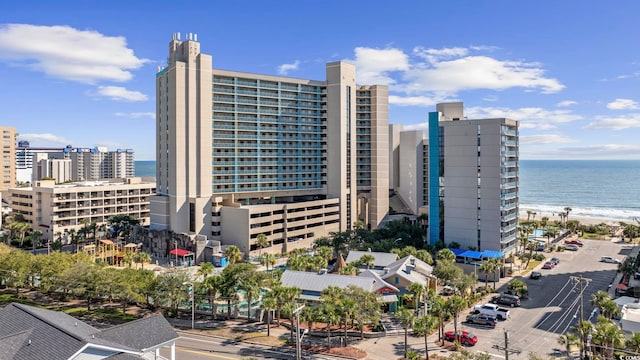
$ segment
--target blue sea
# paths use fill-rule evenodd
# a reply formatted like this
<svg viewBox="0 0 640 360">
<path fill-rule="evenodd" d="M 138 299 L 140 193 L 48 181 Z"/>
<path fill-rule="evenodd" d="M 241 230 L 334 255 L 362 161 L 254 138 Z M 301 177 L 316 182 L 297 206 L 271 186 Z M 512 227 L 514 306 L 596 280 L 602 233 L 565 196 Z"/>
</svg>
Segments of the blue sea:
<svg viewBox="0 0 640 360">
<path fill-rule="evenodd" d="M 572 208 L 570 214 L 576 216 L 582 216 L 633 220 L 640 217 L 640 161 L 636 160 L 520 160 L 520 209 L 525 210 L 531 210 L 538 213 L 560 213 L 567 206 Z M 144 176 L 155 177 L 155 161 L 136 161 L 136 176 Z"/>
</svg>

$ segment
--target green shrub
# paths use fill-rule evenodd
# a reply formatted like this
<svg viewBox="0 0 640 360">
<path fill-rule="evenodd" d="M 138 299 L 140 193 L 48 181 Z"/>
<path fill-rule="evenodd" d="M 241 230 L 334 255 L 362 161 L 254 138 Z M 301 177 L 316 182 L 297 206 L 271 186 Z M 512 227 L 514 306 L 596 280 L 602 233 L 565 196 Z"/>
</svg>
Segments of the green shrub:
<svg viewBox="0 0 640 360">
<path fill-rule="evenodd" d="M 417 360 L 419 359 L 419 355 L 416 351 L 409 349 L 408 349 L 406 354 L 406 358 L 412 360 Z"/>
</svg>

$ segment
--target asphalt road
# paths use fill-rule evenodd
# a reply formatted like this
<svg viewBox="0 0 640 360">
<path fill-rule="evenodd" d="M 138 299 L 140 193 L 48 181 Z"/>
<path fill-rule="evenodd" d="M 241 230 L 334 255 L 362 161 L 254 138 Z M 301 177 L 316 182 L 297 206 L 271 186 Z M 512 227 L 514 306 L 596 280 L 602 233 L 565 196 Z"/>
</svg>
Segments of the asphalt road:
<svg viewBox="0 0 640 360">
<path fill-rule="evenodd" d="M 176 342 L 176 359 L 181 360 L 185 359 L 194 360 L 233 359 L 240 359 L 250 357 L 262 359 L 296 359 L 295 349 L 287 347 L 273 347 L 245 342 L 238 342 L 231 339 L 193 334 L 185 332 L 179 332 L 180 337 Z M 328 360 L 344 359 L 332 356 L 310 353 L 303 351 L 301 359 Z M 170 351 L 169 347 L 164 347 L 160 352 L 161 356 L 170 359 Z"/>
<path fill-rule="evenodd" d="M 557 338 L 580 321 L 580 283 L 577 279 L 582 275 L 584 290 L 584 320 L 590 319 L 594 308 L 590 303 L 591 297 L 599 290 L 607 291 L 609 286 L 615 278 L 617 265 L 599 262 L 601 256 L 608 255 L 623 260 L 631 249 L 620 244 L 606 241 L 585 240 L 582 248 L 576 252 L 568 251 L 560 253 L 545 254 L 549 257 L 559 257 L 560 264 L 551 270 L 537 269 L 543 274 L 542 278 L 537 280 L 522 278 L 527 284 L 529 291 L 529 299 L 523 300 L 522 307 L 511 309 L 511 319 L 499 322 L 495 329 L 474 325 L 464 324 L 463 328 L 476 334 L 479 340 L 472 350 L 488 352 L 496 358 L 505 358 L 505 331 L 508 332 L 509 342 L 508 349 L 518 352 L 510 352 L 509 359 L 527 359 L 530 351 L 545 357 L 558 353 L 553 349 L 564 350 L 558 343 Z"/>
</svg>

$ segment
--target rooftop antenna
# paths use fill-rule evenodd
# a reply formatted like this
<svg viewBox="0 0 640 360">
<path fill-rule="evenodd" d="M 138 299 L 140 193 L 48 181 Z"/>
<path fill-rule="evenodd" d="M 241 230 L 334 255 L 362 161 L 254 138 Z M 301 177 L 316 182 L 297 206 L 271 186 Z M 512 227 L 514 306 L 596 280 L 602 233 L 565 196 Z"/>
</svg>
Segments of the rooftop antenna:
<svg viewBox="0 0 640 360">
<path fill-rule="evenodd" d="M 178 32 L 177 35 L 177 40 L 180 40 L 181 36 L 180 32 Z"/>
<path fill-rule="evenodd" d="M 194 41 L 197 41 L 197 34 L 194 34 Z"/>
</svg>

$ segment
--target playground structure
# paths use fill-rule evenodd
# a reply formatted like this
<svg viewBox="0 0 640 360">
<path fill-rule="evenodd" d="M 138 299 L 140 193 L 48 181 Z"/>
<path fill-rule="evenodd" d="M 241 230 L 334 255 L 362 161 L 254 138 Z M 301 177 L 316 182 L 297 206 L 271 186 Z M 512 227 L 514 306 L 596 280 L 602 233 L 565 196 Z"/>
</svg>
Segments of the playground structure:
<svg viewBox="0 0 640 360">
<path fill-rule="evenodd" d="M 126 255 L 129 254 L 135 254 L 138 250 L 138 245 L 130 243 L 123 245 L 122 241 L 118 240 L 114 241 L 107 239 L 100 239 L 94 244 L 89 244 L 82 247 L 81 251 L 93 258 L 94 262 L 104 262 L 110 265 L 116 265 L 121 266 Z"/>
</svg>

